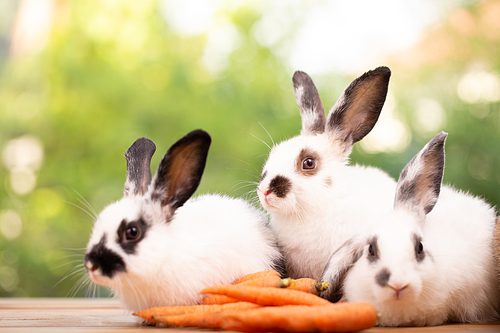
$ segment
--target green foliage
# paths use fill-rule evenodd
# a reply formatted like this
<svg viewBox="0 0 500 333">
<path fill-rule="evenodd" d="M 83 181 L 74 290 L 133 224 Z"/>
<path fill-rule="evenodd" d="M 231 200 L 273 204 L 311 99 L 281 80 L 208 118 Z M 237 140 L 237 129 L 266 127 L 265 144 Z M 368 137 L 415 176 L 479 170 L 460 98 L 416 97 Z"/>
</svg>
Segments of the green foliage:
<svg viewBox="0 0 500 333">
<path fill-rule="evenodd" d="M 138 137 L 147 136 L 157 144 L 157 152 L 152 161 L 153 171 L 170 145 L 191 130 L 201 128 L 209 132 L 213 140 L 205 172 L 197 193 L 216 192 L 255 199 L 255 186 L 270 145 L 299 133 L 300 118 L 293 94 L 291 80 L 292 73 L 271 49 L 260 45 L 252 35 L 252 25 L 260 19 L 260 14 L 244 6 L 224 13 L 239 34 L 239 44 L 223 62 L 223 70 L 217 73 L 210 72 L 202 62 L 208 36 L 184 37 L 175 34 L 161 15 L 156 2 L 103 2 L 95 1 L 61 2 L 48 45 L 35 57 L 11 57 L 0 67 L 0 146 L 4 151 L 11 140 L 28 135 L 42 144 L 44 157 L 41 166 L 30 169 L 36 178 L 36 188 L 23 194 L 12 190 L 12 169 L 0 163 L 0 213 L 13 212 L 23 221 L 20 235 L 9 238 L 0 235 L 0 296 L 62 296 L 92 294 L 95 289 L 80 288 L 79 280 L 84 274 L 82 263 L 83 254 L 93 223 L 92 209 L 98 212 L 106 205 L 121 197 L 126 173 L 124 152 Z M 465 59 L 452 57 L 443 62 L 422 62 L 418 69 L 411 69 L 396 61 L 388 62 L 393 71 L 390 88 L 396 102 L 397 116 L 409 126 L 413 140 L 402 152 L 370 154 L 357 144 L 352 156 L 352 162 L 379 166 L 396 178 L 402 168 L 436 132 L 423 132 L 414 121 L 418 101 L 424 98 L 436 100 L 443 106 L 447 117 L 443 130 L 450 133 L 446 147 L 447 155 L 445 181 L 484 197 L 492 204 L 500 203 L 500 156 L 497 151 L 500 140 L 499 102 L 464 103 L 457 95 L 456 85 L 474 58 Z M 353 78 L 326 73 L 315 79 L 327 109 Z M 489 48 L 500 46 L 499 41 L 463 40 L 450 32 L 448 37 L 459 45 L 477 49 L 487 67 L 498 72 L 500 68 L 498 57 L 487 57 Z M 17 220 L 0 216 L 0 227 L 16 227 Z"/>
</svg>

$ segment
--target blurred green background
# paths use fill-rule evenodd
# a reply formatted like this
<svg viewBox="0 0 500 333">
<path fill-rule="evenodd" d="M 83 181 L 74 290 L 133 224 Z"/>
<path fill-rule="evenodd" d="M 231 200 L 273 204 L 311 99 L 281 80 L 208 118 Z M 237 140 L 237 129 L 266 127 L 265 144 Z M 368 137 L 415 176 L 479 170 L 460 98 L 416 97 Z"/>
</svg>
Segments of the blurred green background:
<svg viewBox="0 0 500 333">
<path fill-rule="evenodd" d="M 382 116 L 372 132 L 353 149 L 352 162 L 378 166 L 395 177 L 416 152 L 441 129 L 447 131 L 445 182 L 484 198 L 493 205 L 500 204 L 500 112 L 500 1 L 351 1 L 234 1 L 200 0 L 132 1 L 0 0 L 0 296 L 82 296 L 107 293 L 85 282 L 82 259 L 93 221 L 92 213 L 121 197 L 126 170 L 124 153 L 137 137 L 148 136 L 158 145 L 152 164 L 153 170 L 170 145 L 189 131 L 201 127 L 214 137 L 205 173 L 197 193 L 218 192 L 257 201 L 254 190 L 270 144 L 299 134 L 300 118 L 290 81 L 294 71 L 300 69 L 311 74 L 327 108 L 331 107 L 347 84 L 366 70 L 387 64 L 393 72 Z"/>
</svg>

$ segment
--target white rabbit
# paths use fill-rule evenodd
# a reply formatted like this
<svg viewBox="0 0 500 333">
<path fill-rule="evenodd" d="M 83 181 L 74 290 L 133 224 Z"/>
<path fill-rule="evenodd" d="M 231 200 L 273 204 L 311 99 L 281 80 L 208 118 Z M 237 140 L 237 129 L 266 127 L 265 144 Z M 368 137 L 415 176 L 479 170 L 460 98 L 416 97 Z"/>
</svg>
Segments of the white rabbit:
<svg viewBox="0 0 500 333">
<path fill-rule="evenodd" d="M 320 296 L 336 302 L 341 296 L 344 301 L 362 301 L 372 303 L 381 315 L 378 324 L 382 326 L 413 326 L 438 325 L 448 322 L 478 322 L 498 320 L 499 293 L 493 249 L 493 236 L 496 218 L 494 209 L 483 200 L 445 186 L 441 189 L 444 166 L 444 144 L 447 134 L 441 131 L 408 164 L 401 173 L 395 194 L 393 210 L 374 218 L 372 229 L 355 236 L 334 252 L 321 278 L 330 283 L 330 288 Z"/>
<path fill-rule="evenodd" d="M 295 96 L 300 109 L 302 120 L 301 134 L 273 147 L 263 169 L 262 178 L 257 188 L 257 192 L 262 205 L 270 214 L 270 224 L 278 238 L 278 242 L 285 258 L 286 269 L 289 276 L 294 278 L 307 277 L 319 279 L 324 268 L 331 255 L 331 250 L 339 246 L 358 231 L 363 228 L 369 217 L 391 207 L 396 181 L 377 168 L 358 166 L 348 166 L 348 159 L 354 143 L 362 139 L 373 127 L 377 121 L 386 97 L 391 71 L 386 67 L 379 67 L 360 76 L 348 86 L 332 108 L 327 118 L 318 93 L 311 78 L 305 73 L 298 71 L 293 76 Z"/>
<path fill-rule="evenodd" d="M 201 179 L 211 141 L 210 136 L 205 131 L 197 130 L 188 134 L 172 146 L 164 156 L 152 181 L 150 167 L 151 158 L 156 148 L 153 142 L 145 138 L 138 139 L 128 150 L 125 156 L 127 161 L 127 175 L 124 198 L 106 207 L 100 214 L 95 222 L 84 260 L 88 274 L 94 282 L 111 288 L 129 310 L 136 311 L 150 307 L 168 305 L 190 305 L 198 303 L 203 299 L 199 291 L 208 286 L 231 283 L 236 279 L 248 273 L 276 268 L 281 259 L 273 232 L 268 228 L 265 214 L 242 200 L 216 195 L 206 195 L 188 200 L 195 191 Z"/>
</svg>

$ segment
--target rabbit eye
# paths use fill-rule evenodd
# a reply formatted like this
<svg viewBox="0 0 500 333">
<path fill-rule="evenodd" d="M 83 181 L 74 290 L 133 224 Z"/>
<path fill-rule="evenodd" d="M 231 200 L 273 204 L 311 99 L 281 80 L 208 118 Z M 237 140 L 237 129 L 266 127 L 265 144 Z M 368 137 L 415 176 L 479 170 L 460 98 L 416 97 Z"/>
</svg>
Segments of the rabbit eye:
<svg viewBox="0 0 500 333">
<path fill-rule="evenodd" d="M 420 242 L 419 242 L 417 250 L 417 254 L 419 254 L 423 253 L 423 244 Z"/>
<path fill-rule="evenodd" d="M 420 262 L 424 260 L 426 254 L 425 254 L 423 245 L 420 236 L 414 235 L 413 238 L 414 238 L 414 242 L 415 256 L 417 261 Z"/>
<path fill-rule="evenodd" d="M 370 256 L 374 256 L 375 255 L 375 251 L 373 245 L 370 244 L 368 250 L 368 252 Z"/>
<path fill-rule="evenodd" d="M 303 160 L 302 165 L 302 169 L 305 170 L 312 170 L 316 168 L 317 162 L 312 158 L 307 158 Z"/>
<path fill-rule="evenodd" d="M 368 253 L 367 258 L 370 263 L 374 263 L 375 262 L 379 259 L 378 240 L 377 236 L 375 236 L 371 238 L 368 243 L 369 245 L 368 249 Z"/>
<path fill-rule="evenodd" d="M 140 229 L 134 226 L 127 228 L 125 232 L 125 236 L 126 240 L 130 240 L 128 241 L 134 240 L 140 237 Z"/>
</svg>

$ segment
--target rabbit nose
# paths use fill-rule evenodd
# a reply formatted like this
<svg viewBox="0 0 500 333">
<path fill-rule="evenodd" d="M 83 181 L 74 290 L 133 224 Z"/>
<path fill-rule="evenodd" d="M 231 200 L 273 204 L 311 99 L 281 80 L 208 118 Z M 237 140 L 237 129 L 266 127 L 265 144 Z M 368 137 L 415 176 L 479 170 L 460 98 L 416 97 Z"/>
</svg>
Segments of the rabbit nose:
<svg viewBox="0 0 500 333">
<path fill-rule="evenodd" d="M 387 286 L 394 290 L 396 298 L 400 298 L 400 295 L 402 291 L 408 287 L 408 284 L 403 285 L 398 283 L 399 284 L 390 285 L 392 284 L 387 284 Z"/>
<path fill-rule="evenodd" d="M 88 271 L 94 272 L 95 271 L 99 268 L 99 265 L 97 264 L 92 263 L 88 258 L 85 258 L 84 263 L 84 265 Z"/>
</svg>

